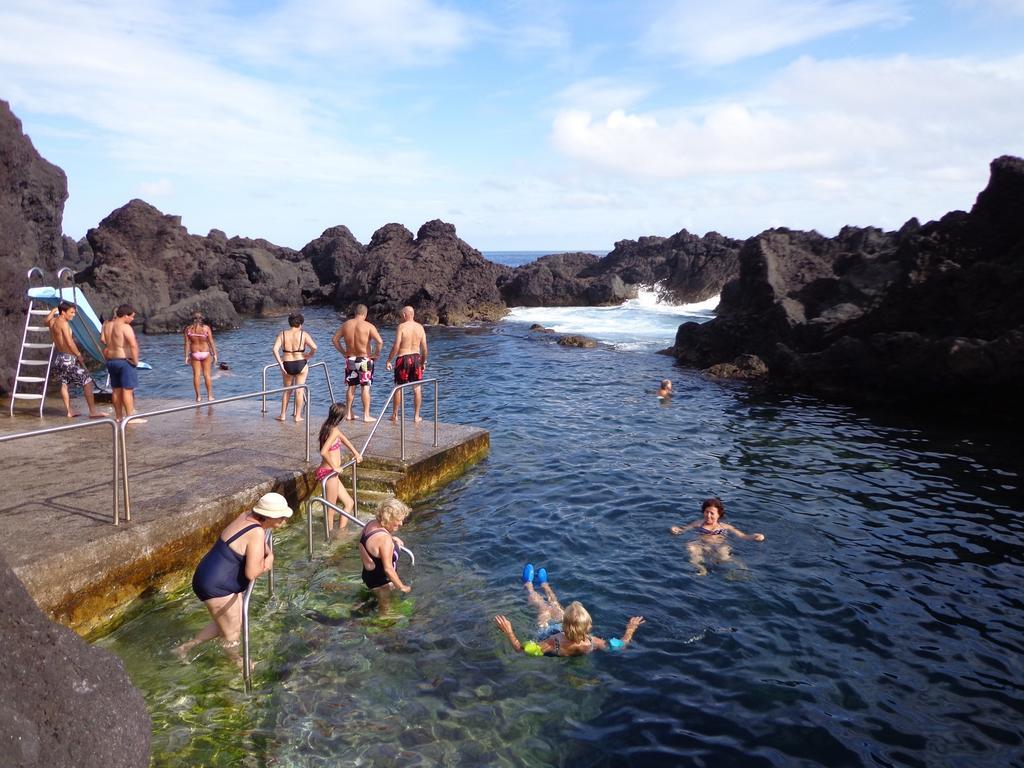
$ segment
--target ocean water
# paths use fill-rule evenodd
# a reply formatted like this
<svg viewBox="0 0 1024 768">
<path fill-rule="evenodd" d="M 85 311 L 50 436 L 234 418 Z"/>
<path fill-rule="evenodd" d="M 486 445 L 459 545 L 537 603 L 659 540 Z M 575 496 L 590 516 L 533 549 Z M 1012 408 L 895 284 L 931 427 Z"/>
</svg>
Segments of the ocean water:
<svg viewBox="0 0 1024 768">
<path fill-rule="evenodd" d="M 710 382 L 661 355 L 682 319 L 707 317 L 711 309 L 646 306 L 644 295 L 633 306 L 609 310 L 518 310 L 502 323 L 462 329 L 430 328 L 430 375 L 443 379 L 442 420 L 485 426 L 491 433 L 490 457 L 443 489 L 414 503 L 415 513 L 401 533 L 418 562 L 399 566 L 413 592 L 384 617 L 366 606 L 354 547 L 322 548 L 307 562 L 301 521 L 279 536 L 276 597 L 259 585 L 254 611 L 255 694 L 246 696 L 237 673 L 213 643 L 189 667 L 178 664 L 169 650 L 204 624 L 208 615 L 186 586 L 140 601 L 126 622 L 98 643 L 121 655 L 153 714 L 153 766 L 649 766 L 1024 766 L 1024 604 L 1024 506 L 1019 445 L 994 435 L 923 424 L 801 397 L 763 395 L 743 385 Z M 570 659 L 534 658 L 514 654 L 492 623 L 495 613 L 508 614 L 521 638 L 530 637 L 534 621 L 519 580 L 525 561 L 545 566 L 562 601 L 583 601 L 600 637 L 619 637 L 630 615 L 646 618 L 626 652 Z M 701 498 L 723 497 L 729 521 L 744 531 L 765 533 L 764 543 L 733 541 L 733 560 L 697 577 L 669 526 L 697 519 Z M 254 390 L 281 320 L 256 320 L 216 338 L 231 371 L 214 383 L 219 395 Z M 142 336 L 143 356 L 155 366 L 139 387 L 140 409 L 147 393 L 191 397 L 190 371 L 180 363 L 180 338 Z M 331 310 L 310 309 L 307 325 L 340 381 L 340 362 L 328 343 L 339 319 Z M 605 341 L 596 349 L 563 348 L 528 328 L 534 322 Z M 675 381 L 675 397 L 659 402 L 653 391 L 663 377 Z M 326 411 L 326 392 L 317 384 L 315 419 Z"/>
</svg>

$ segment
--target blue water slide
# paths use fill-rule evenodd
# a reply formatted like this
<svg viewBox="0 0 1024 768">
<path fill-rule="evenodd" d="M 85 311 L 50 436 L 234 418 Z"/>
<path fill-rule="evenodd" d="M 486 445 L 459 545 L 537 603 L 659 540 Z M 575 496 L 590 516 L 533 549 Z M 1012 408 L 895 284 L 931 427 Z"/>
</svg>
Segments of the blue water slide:
<svg viewBox="0 0 1024 768">
<path fill-rule="evenodd" d="M 62 300 L 77 304 L 78 310 L 71 323 L 72 333 L 76 343 L 85 355 L 99 362 L 105 362 L 103 355 L 103 346 L 100 341 L 102 326 L 99 318 L 89 303 L 82 290 L 71 287 L 60 288 L 46 287 L 36 287 L 28 290 L 28 297 L 35 301 L 55 308 Z"/>
<path fill-rule="evenodd" d="M 75 318 L 71 321 L 72 334 L 83 354 L 99 362 L 104 363 L 103 346 L 100 340 L 102 329 L 102 323 L 80 288 L 70 287 L 61 288 L 47 287 L 36 287 L 28 289 L 27 296 L 34 301 L 55 308 L 62 300 L 76 304 L 78 308 Z M 137 367 L 146 370 L 151 369 L 150 364 L 140 361 Z"/>
</svg>

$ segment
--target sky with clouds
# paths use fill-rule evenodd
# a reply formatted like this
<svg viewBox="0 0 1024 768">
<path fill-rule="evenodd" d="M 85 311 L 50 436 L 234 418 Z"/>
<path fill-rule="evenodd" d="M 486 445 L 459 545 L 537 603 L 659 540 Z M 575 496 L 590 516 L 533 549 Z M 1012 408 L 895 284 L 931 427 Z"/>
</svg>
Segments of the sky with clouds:
<svg viewBox="0 0 1024 768">
<path fill-rule="evenodd" d="M 384 223 L 401 222 L 413 230 L 435 217 L 453 223 L 463 239 L 481 250 L 609 249 L 619 239 L 713 230 L 741 238 L 778 225 L 833 234 L 844 224 L 896 228 L 912 216 L 925 221 L 970 206 L 987 181 L 989 161 L 1002 154 L 1024 155 L 1024 0 L 679 0 L 651 1 L 471 0 L 5 0 L 0 6 L 0 98 L 8 101 L 41 154 L 64 169 L 70 181 L 64 228 L 75 239 L 133 197 L 144 199 L 200 235 L 212 228 L 299 248 L 330 226 L 346 224 L 363 243 Z"/>
</svg>

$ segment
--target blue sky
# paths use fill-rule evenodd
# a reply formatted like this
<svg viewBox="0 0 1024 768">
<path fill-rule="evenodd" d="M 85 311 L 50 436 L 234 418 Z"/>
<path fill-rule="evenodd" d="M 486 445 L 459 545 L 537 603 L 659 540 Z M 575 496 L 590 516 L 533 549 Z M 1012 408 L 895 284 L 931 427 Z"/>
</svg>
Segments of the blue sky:
<svg viewBox="0 0 1024 768">
<path fill-rule="evenodd" d="M 39 151 L 70 178 L 64 230 L 76 239 L 126 201 L 140 196 L 200 235 L 212 228 L 299 248 L 330 226 L 345 224 L 365 243 L 377 227 L 396 220 L 413 230 L 434 217 L 453 223 L 463 239 L 481 250 L 610 249 L 618 239 L 712 230 L 743 238 L 775 225 L 834 233 L 845 224 L 897 227 L 913 215 L 924 221 L 970 205 L 987 180 L 989 161 L 1000 154 L 1024 155 L 1024 0 L 744 0 L 652 2 L 358 0 L 195 0 L 5 0 L 0 6 L 0 97 L 10 102 Z"/>
</svg>

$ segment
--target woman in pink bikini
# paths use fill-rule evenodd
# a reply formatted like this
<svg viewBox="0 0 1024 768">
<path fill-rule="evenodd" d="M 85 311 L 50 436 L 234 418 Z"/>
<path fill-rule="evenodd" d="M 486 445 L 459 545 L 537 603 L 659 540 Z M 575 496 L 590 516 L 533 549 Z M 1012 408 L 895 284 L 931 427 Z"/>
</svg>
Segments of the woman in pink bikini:
<svg viewBox="0 0 1024 768">
<path fill-rule="evenodd" d="M 357 463 L 361 463 L 362 455 L 341 431 L 339 427 L 345 416 L 345 405 L 335 402 L 330 408 L 328 416 L 321 428 L 319 436 L 320 453 L 322 460 L 320 467 L 316 471 L 316 479 L 321 482 L 327 477 L 324 499 L 328 502 L 336 505 L 340 496 L 342 508 L 350 515 L 354 508 L 354 501 L 343 485 L 339 474 L 342 470 L 341 449 L 343 445 L 351 454 Z M 342 515 L 336 528 L 334 524 L 335 511 L 327 507 L 327 525 L 329 534 L 334 538 L 340 530 L 346 527 L 348 520 Z"/>
<path fill-rule="evenodd" d="M 211 327 L 205 324 L 203 315 L 199 312 L 194 312 L 192 316 L 192 323 L 183 330 L 185 363 L 191 365 L 193 372 L 193 382 L 196 402 L 200 402 L 200 375 L 205 381 L 208 402 L 214 400 L 211 379 L 211 365 L 218 357 Z"/>
</svg>

